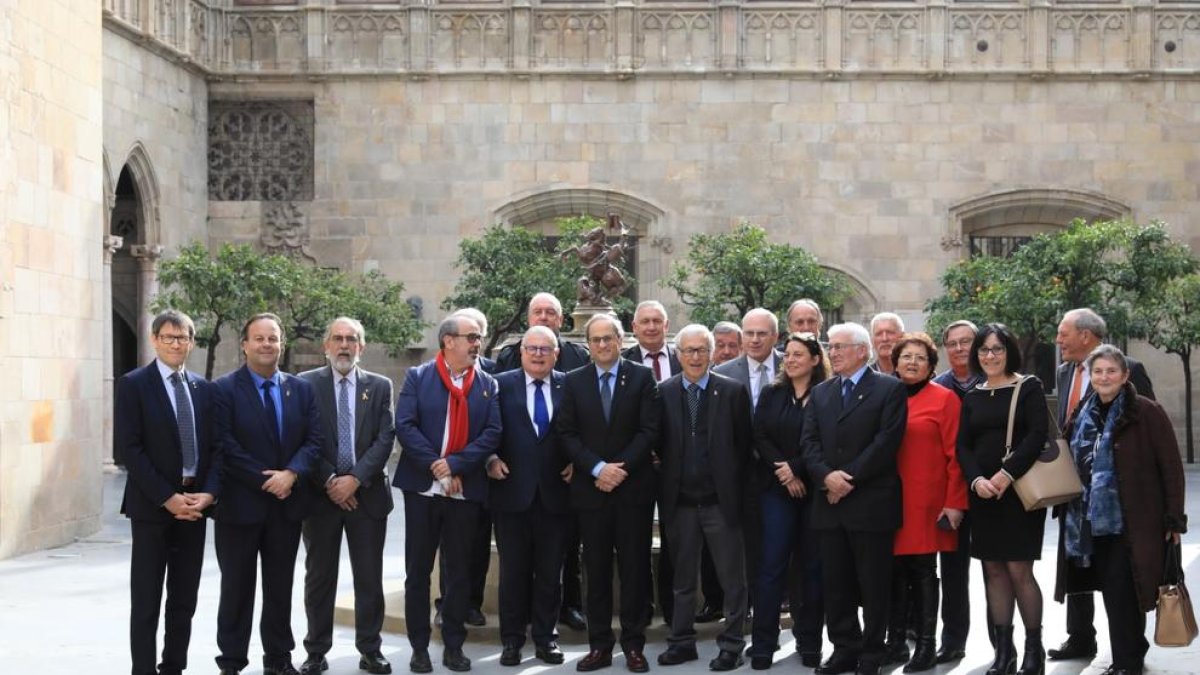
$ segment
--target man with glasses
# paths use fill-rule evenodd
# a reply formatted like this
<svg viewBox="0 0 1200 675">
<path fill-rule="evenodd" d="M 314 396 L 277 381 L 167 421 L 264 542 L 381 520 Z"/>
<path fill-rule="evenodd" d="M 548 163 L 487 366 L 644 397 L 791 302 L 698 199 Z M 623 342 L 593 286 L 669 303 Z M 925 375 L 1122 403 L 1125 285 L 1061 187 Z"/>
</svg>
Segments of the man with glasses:
<svg viewBox="0 0 1200 675">
<path fill-rule="evenodd" d="M 818 491 L 812 507 L 812 527 L 819 532 L 827 628 L 835 652 L 815 672 L 826 675 L 855 671 L 862 675 L 878 675 L 885 656 L 884 635 L 888 619 L 894 536 L 901 523 L 902 505 L 896 457 L 906 424 L 907 404 L 905 387 L 898 378 L 886 377 L 869 368 L 870 338 L 864 326 L 848 322 L 830 327 L 828 350 L 834 376 L 816 386 L 806 407 L 800 444 L 809 473 Z M 863 624 L 859 623 L 858 606 L 862 606 Z"/>
<path fill-rule="evenodd" d="M 405 612 L 408 622 L 408 638 L 413 651 L 409 666 L 412 672 L 427 673 L 433 670 L 428 651 L 430 639 L 430 583 L 434 558 L 440 546 L 446 589 L 442 613 L 443 665 L 456 672 L 470 671 L 471 663 L 461 649 L 466 637 L 465 621 L 469 600 L 468 578 L 471 543 L 487 489 L 484 461 L 496 451 L 502 432 L 495 379 L 475 366 L 482 343 L 482 330 L 477 322 L 463 315 L 444 318 L 438 329 L 439 352 L 434 359 L 408 370 L 396 406 L 396 437 L 402 447 L 393 485 L 403 491 L 405 510 Z"/>
<path fill-rule="evenodd" d="M 151 338 L 157 357 L 154 361 L 121 377 L 116 386 L 114 427 L 115 445 L 129 472 L 120 511 L 130 519 L 133 542 L 130 567 L 130 646 L 133 675 L 179 674 L 185 670 L 203 560 L 206 531 L 204 513 L 220 492 L 219 467 L 213 464 L 213 396 L 210 383 L 185 368 L 194 343 L 194 322 L 182 312 L 168 310 L 153 318 Z M 156 642 L 165 579 L 167 583 L 162 660 L 157 666 Z"/>
<path fill-rule="evenodd" d="M 381 633 L 385 612 L 382 580 L 387 518 L 394 506 L 385 468 L 395 441 L 392 380 L 359 367 L 359 360 L 366 345 L 363 325 L 351 317 L 338 317 L 327 326 L 323 343 L 328 365 L 299 375 L 315 387 L 322 426 L 326 430 L 312 483 L 316 490 L 315 505 L 301 527 L 305 549 L 305 607 L 308 629 L 304 642 L 308 657 L 300 669 L 302 675 L 317 675 L 329 667 L 325 655 L 332 646 L 334 612 L 342 538 L 345 533 L 354 580 L 355 645 L 361 654 L 359 668 L 374 674 L 392 673 L 390 664 L 381 653 Z"/>
<path fill-rule="evenodd" d="M 578 514 L 587 576 L 587 610 L 590 651 L 577 665 L 577 671 L 588 672 L 611 666 L 615 638 L 611 626 L 614 551 L 620 576 L 620 642 L 629 671 L 645 672 L 649 669 L 644 655 L 645 631 L 649 618 L 644 605 L 650 590 L 648 574 L 656 480 L 651 465 L 651 451 L 657 441 L 659 426 L 658 393 L 652 369 L 619 357 L 624 334 L 619 321 L 610 314 L 596 314 L 584 326 L 593 364 L 567 374 L 557 427 L 563 449 L 575 467 L 571 485 L 571 504 Z"/>
<path fill-rule="evenodd" d="M 559 449 L 558 437 L 551 429 L 555 415 L 561 409 L 564 375 L 552 369 L 560 354 L 555 333 L 549 327 L 534 325 L 527 330 L 521 342 L 521 368 L 497 376 L 503 432 L 499 450 L 488 462 L 489 504 L 495 524 L 500 566 L 499 604 L 502 650 L 500 665 L 519 666 L 527 628 L 531 627 L 536 657 L 547 664 L 561 664 L 565 658 L 557 643 L 556 623 L 559 615 L 562 588 L 560 571 L 572 516 L 569 503 L 569 482 L 574 469 Z"/>
</svg>

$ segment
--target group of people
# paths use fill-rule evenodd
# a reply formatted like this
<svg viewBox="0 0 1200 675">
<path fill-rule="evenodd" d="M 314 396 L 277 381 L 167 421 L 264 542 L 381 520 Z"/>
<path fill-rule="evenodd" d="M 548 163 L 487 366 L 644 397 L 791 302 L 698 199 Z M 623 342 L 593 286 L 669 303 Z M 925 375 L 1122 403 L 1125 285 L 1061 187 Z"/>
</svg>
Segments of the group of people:
<svg viewBox="0 0 1200 675">
<path fill-rule="evenodd" d="M 1186 531 L 1182 466 L 1173 433 L 1142 366 L 1106 343 L 1103 319 L 1087 308 L 1066 313 L 1059 328 L 1058 412 L 1052 416 L 1038 378 L 1022 375 L 1020 345 L 1004 325 L 954 321 L 940 337 L 950 367 L 935 377 L 940 346 L 890 313 L 827 328 L 817 303 L 801 298 L 788 309 L 782 339 L 777 315 L 761 307 L 747 312 L 740 324 L 685 325 L 670 344 L 668 312 L 655 300 L 636 306 L 631 348 L 618 318 L 598 313 L 580 327 L 587 347 L 562 339 L 563 307 L 553 295 L 539 292 L 529 303 L 528 330 L 493 361 L 481 355 L 487 321 L 477 310 L 458 310 L 438 324 L 436 358 L 408 370 L 393 407 L 392 382 L 358 364 L 367 339 L 359 322 L 345 316 L 330 323 L 323 343 L 329 365 L 294 377 L 278 370 L 285 337 L 278 317 L 257 314 L 241 330 L 244 366 L 210 384 L 183 367 L 195 336 L 190 318 L 167 310 L 151 324 L 156 361 L 121 378 L 116 391 L 116 437 L 130 470 L 123 510 L 133 522 L 131 644 L 133 675 L 184 671 L 205 539 L 204 516 L 212 514 L 221 580 L 217 641 L 221 673 L 238 673 L 247 663 L 258 564 L 262 564 L 262 662 L 268 675 L 295 674 L 290 621 L 292 574 L 301 539 L 305 545 L 306 675 L 327 670 L 341 539 L 345 532 L 354 576 L 356 645 L 366 672 L 392 672 L 381 651 L 383 546 L 392 499 L 384 467 L 395 443 L 400 450 L 391 485 L 401 490 L 405 517 L 405 608 L 411 672 L 430 673 L 432 627 L 440 624 L 443 666 L 458 673 L 472 668 L 463 648 L 469 623 L 478 626 L 492 533 L 499 553 L 500 664 L 518 666 L 528 637 L 542 663 L 563 664 L 558 622 L 587 631 L 590 651 L 575 664 L 580 673 L 610 667 L 618 645 L 631 672 L 647 672 L 646 630 L 658 607 L 671 630 L 659 666 L 698 660 L 696 623 L 723 617 L 710 670 L 769 669 L 779 649 L 781 607 L 790 611 L 800 663 L 824 675 L 877 672 L 894 663 L 913 673 L 964 658 L 970 621 L 969 559 L 981 559 L 994 659 L 987 675 L 1043 675 L 1042 594 L 1032 571 L 1042 547 L 1046 510 L 1025 511 L 1013 488 L 1057 432 L 1069 440 L 1085 489 L 1081 498 L 1061 508 L 1057 597 L 1068 601 L 1068 638 L 1049 658 L 1089 658 L 1097 652 L 1092 591 L 1101 590 L 1109 620 L 1113 675 L 1140 673 L 1148 646 L 1142 634 L 1162 568 L 1164 543 Z M 162 662 L 154 665 L 164 580 L 167 594 Z M 1019 669 L 1012 624 L 1019 609 L 1025 639 Z M 431 603 L 434 559 L 439 560 L 440 601 Z M 651 558 L 657 512 L 660 556 Z M 825 634 L 834 648 L 822 661 Z"/>
</svg>

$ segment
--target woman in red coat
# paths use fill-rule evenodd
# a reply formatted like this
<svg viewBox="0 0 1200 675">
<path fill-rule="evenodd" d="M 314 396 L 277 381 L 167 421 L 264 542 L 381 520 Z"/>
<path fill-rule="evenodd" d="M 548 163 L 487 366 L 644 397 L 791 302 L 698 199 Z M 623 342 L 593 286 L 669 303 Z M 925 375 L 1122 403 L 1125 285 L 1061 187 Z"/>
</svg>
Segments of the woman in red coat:
<svg viewBox="0 0 1200 675">
<path fill-rule="evenodd" d="M 961 404 L 956 393 L 930 381 L 938 360 L 937 348 L 926 333 L 908 333 L 893 346 L 892 358 L 897 374 L 908 388 L 908 411 L 905 435 L 897 456 L 897 465 L 902 484 L 903 504 L 903 525 L 895 536 L 892 603 L 888 634 L 888 654 L 890 663 L 907 660 L 906 627 L 909 601 L 915 602 L 918 621 L 916 648 L 903 671 L 907 673 L 929 670 L 937 664 L 935 639 L 939 596 L 935 567 L 937 553 L 956 550 L 958 539 L 957 530 L 968 504 L 966 485 L 956 457 L 956 441 L 959 425 Z"/>
</svg>

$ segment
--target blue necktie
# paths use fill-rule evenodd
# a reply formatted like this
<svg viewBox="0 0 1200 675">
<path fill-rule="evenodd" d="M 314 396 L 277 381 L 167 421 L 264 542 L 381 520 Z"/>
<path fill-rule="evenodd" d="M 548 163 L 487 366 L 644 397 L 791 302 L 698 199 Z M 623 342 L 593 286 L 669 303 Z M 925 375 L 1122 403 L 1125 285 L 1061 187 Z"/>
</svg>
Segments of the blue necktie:
<svg viewBox="0 0 1200 675">
<path fill-rule="evenodd" d="M 606 422 L 610 420 L 612 401 L 612 391 L 609 384 L 612 377 L 612 372 L 605 372 L 601 378 L 601 387 L 600 394 L 603 412 Z"/>
<path fill-rule="evenodd" d="M 349 381 L 344 377 L 340 380 L 337 407 L 337 473 L 342 475 L 350 473 L 354 465 L 355 454 L 352 446 L 351 435 L 351 426 L 349 396 Z"/>
<path fill-rule="evenodd" d="M 265 413 L 269 421 L 268 425 L 272 435 L 272 439 L 277 446 L 281 445 L 281 433 L 279 427 L 279 419 L 276 406 L 272 394 L 272 389 L 275 384 L 272 380 L 265 380 L 262 385 Z"/>
<path fill-rule="evenodd" d="M 181 374 L 177 372 L 171 375 L 171 379 L 175 396 L 178 429 L 182 453 L 182 465 L 185 472 L 195 474 L 197 460 L 197 453 L 194 418 L 191 403 L 184 386 L 185 380 Z"/>
<path fill-rule="evenodd" d="M 539 438 L 544 436 L 548 429 L 550 421 L 546 400 L 542 390 L 543 380 L 538 379 L 532 382 L 535 386 L 534 399 L 534 423 L 536 427 Z"/>
<path fill-rule="evenodd" d="M 843 408 L 848 407 L 850 403 L 854 386 L 853 380 L 844 377 L 842 387 Z"/>
</svg>

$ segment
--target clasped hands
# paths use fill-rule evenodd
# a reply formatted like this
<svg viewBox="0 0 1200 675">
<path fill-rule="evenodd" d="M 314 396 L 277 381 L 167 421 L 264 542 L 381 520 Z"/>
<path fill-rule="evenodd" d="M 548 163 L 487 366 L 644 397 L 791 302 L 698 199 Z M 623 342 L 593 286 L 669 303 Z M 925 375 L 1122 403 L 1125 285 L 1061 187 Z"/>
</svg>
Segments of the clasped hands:
<svg viewBox="0 0 1200 675">
<path fill-rule="evenodd" d="M 434 476 L 442 485 L 445 492 L 446 496 L 453 496 L 463 493 L 463 487 L 461 477 L 452 475 L 447 459 L 441 458 L 430 464 L 430 469 Z"/>
<path fill-rule="evenodd" d="M 176 520 L 195 521 L 203 517 L 203 511 L 214 502 L 214 495 L 207 493 L 175 493 L 163 505 Z"/>
<path fill-rule="evenodd" d="M 289 469 L 279 470 L 268 469 L 261 472 L 263 475 L 268 476 L 267 480 L 262 484 L 261 489 L 271 494 L 281 501 L 290 496 L 292 490 L 298 478 L 297 474 Z"/>
<path fill-rule="evenodd" d="M 853 476 L 842 470 L 835 470 L 827 474 L 824 480 L 824 485 L 826 489 L 826 498 L 829 504 L 836 504 L 852 492 L 854 488 L 853 482 Z"/>
<path fill-rule="evenodd" d="M 596 488 L 603 492 L 611 492 L 617 488 L 628 476 L 628 472 L 624 469 L 625 462 L 612 462 L 605 465 L 600 471 L 595 481 Z"/>
<path fill-rule="evenodd" d="M 990 478 L 979 478 L 973 483 L 973 488 L 978 496 L 983 499 L 1000 499 L 1012 482 L 1008 475 L 1002 471 L 998 471 Z"/>
<path fill-rule="evenodd" d="M 802 498 L 806 495 L 806 488 L 803 482 L 796 476 L 787 462 L 780 461 L 774 463 L 775 467 L 775 476 L 788 492 L 790 497 L 797 499 Z"/>
</svg>

